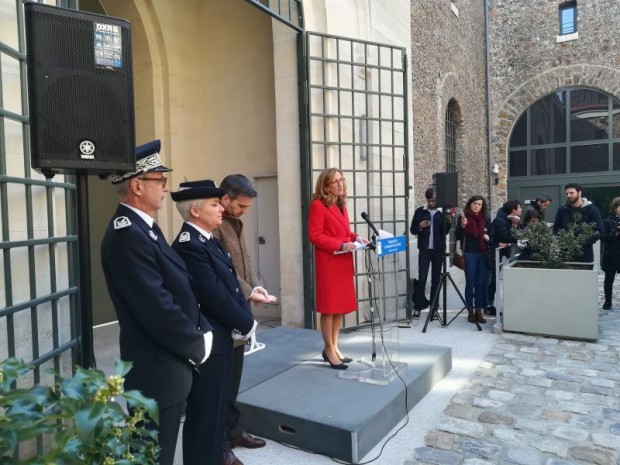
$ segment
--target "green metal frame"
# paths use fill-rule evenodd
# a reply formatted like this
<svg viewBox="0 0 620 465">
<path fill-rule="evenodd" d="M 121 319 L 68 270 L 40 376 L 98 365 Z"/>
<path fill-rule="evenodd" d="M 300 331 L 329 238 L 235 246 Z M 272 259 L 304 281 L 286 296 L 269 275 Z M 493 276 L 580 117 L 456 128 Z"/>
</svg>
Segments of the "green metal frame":
<svg viewBox="0 0 620 465">
<path fill-rule="evenodd" d="M 352 228 L 365 235 L 368 228 L 365 222 L 359 219 L 362 211 L 367 211 L 377 226 L 396 235 L 405 234 L 408 239 L 409 199 L 408 160 L 407 61 L 405 48 L 325 34 L 307 32 L 298 38 L 300 112 L 301 168 L 305 324 L 309 328 L 315 327 L 313 255 L 307 234 L 307 212 L 315 178 L 323 169 L 334 166 L 342 170 L 347 179 L 348 203 Z M 380 281 L 383 289 L 382 301 L 396 307 L 395 313 L 380 315 L 384 321 L 408 318 L 411 313 L 409 274 L 409 248 L 407 239 L 407 249 L 390 271 L 393 282 L 386 282 L 384 270 L 378 271 L 388 262 L 383 262 L 375 269 L 368 267 L 361 253 L 356 254 L 356 281 L 358 308 L 354 323 L 349 317 L 345 323 L 349 327 L 368 324 L 368 309 L 374 306 L 363 288 L 370 279 Z"/>
<path fill-rule="evenodd" d="M 274 18 L 299 32 L 304 31 L 303 0 L 245 0 L 249 3 L 255 6 Z"/>
<path fill-rule="evenodd" d="M 0 217 L 2 262 L 4 293 L 4 307 L 0 309 L 0 317 L 6 324 L 6 338 L 0 336 L 0 340 L 6 340 L 6 346 L 2 348 L 10 358 L 18 353 L 18 346 L 24 340 L 17 340 L 17 334 L 25 328 L 16 328 L 15 316 L 29 314 L 30 326 L 27 332 L 30 337 L 32 358 L 26 361 L 35 367 L 33 374 L 33 383 L 41 382 L 42 369 L 50 367 L 60 373 L 72 370 L 81 357 L 79 314 L 79 299 L 77 253 L 78 238 L 76 234 L 75 200 L 76 186 L 72 177 L 67 176 L 56 181 L 33 178 L 30 166 L 29 119 L 27 112 L 28 108 L 23 8 L 23 1 L 16 0 L 19 51 L 4 43 L 0 43 Z M 22 115 L 4 109 L 2 63 L 5 58 L 19 61 Z M 21 125 L 23 144 L 23 177 L 10 176 L 7 165 L 6 128 L 7 122 L 15 122 Z M 21 185 L 24 190 L 26 239 L 11 239 L 10 221 L 9 189 Z M 40 292 L 41 282 L 37 280 L 37 266 L 40 274 L 41 264 L 37 262 L 37 252 L 41 252 L 43 246 L 47 250 L 49 282 L 48 292 Z M 24 248 L 27 256 L 28 282 L 19 281 L 14 276 L 14 267 L 24 263 L 15 263 L 14 255 L 21 253 Z M 54 207 L 56 195 L 59 189 L 64 191 L 66 218 L 58 218 Z M 33 189 L 45 189 L 45 210 L 34 211 Z M 39 238 L 34 229 L 35 218 L 46 217 L 47 237 Z M 16 301 L 13 290 L 21 286 L 29 286 L 29 296 L 28 300 Z M 61 327 L 60 306 L 68 298 L 68 316 L 69 328 Z M 41 341 L 42 322 L 51 330 L 51 340 Z M 60 257 L 66 262 L 67 276 L 60 276 L 57 271 Z M 59 221 L 64 222 L 66 235 L 56 237 L 55 233 Z M 61 254 L 58 249 L 61 244 L 66 244 L 66 255 Z M 59 277 L 69 284 L 62 288 L 58 287 Z M 75 2 L 59 2 L 63 6 L 74 6 Z M 68 355 L 72 360 L 66 361 Z"/>
</svg>

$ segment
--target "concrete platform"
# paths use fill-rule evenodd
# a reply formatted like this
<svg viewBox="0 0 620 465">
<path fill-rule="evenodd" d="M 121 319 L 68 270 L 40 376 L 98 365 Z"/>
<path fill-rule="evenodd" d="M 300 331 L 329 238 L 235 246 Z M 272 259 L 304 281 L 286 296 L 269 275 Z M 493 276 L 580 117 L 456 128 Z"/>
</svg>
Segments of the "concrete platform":
<svg viewBox="0 0 620 465">
<path fill-rule="evenodd" d="M 330 369 L 321 358 L 323 343 L 319 331 L 283 327 L 278 327 L 260 335 L 260 341 L 266 344 L 265 349 L 246 357 L 241 388 L 238 400 L 245 428 L 254 434 L 332 457 L 356 463 L 378 443 L 452 368 L 451 348 L 403 342 L 399 344 L 398 361 L 407 365 L 398 378 L 385 386 L 339 378 L 340 370 Z M 342 334 L 340 346 L 342 352 L 356 360 L 371 357 L 371 335 L 358 332 L 352 334 Z M 359 362 L 352 362 L 350 371 L 362 366 Z"/>
</svg>

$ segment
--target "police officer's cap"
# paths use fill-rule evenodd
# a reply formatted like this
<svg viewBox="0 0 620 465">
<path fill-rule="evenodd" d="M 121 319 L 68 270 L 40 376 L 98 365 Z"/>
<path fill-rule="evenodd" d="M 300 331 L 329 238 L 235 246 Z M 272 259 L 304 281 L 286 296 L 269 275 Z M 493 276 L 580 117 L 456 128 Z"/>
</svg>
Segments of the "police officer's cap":
<svg viewBox="0 0 620 465">
<path fill-rule="evenodd" d="M 203 180 L 199 181 L 193 181 L 181 183 L 177 192 L 172 192 L 171 195 L 172 200 L 176 202 L 187 200 L 214 198 L 220 198 L 226 194 L 225 190 L 218 188 L 214 181 L 210 180 Z"/>
<path fill-rule="evenodd" d="M 136 170 L 122 174 L 118 174 L 109 176 L 108 179 L 113 184 L 117 184 L 128 179 L 135 177 L 147 172 L 167 172 L 172 171 L 172 169 L 164 166 L 159 154 L 160 152 L 161 144 L 160 140 L 155 140 L 136 147 Z"/>
</svg>

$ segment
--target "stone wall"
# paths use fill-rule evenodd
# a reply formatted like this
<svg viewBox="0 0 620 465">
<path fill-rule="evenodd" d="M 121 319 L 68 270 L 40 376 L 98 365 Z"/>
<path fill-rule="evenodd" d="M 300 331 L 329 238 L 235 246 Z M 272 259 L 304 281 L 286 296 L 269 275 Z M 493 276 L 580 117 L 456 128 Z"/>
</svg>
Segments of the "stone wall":
<svg viewBox="0 0 620 465">
<path fill-rule="evenodd" d="M 537 100 L 561 88 L 574 86 L 587 87 L 620 97 L 620 56 L 617 51 L 620 44 L 620 31 L 615 23 L 620 16 L 620 2 L 604 0 L 577 1 L 577 39 L 558 43 L 557 36 L 559 30 L 558 7 L 564 0 L 541 1 L 537 0 L 489 0 L 490 31 L 489 38 L 491 71 L 490 75 L 492 136 L 491 149 L 491 162 L 500 165 L 500 182 L 495 194 L 496 201 L 501 203 L 507 194 L 507 148 L 512 127 L 521 114 Z"/>
<path fill-rule="evenodd" d="M 432 173 L 446 171 L 445 138 L 445 119 L 446 109 L 450 100 L 455 100 L 460 111 L 460 120 L 457 133 L 457 170 L 459 174 L 459 207 L 463 206 L 467 198 L 475 194 L 488 195 L 488 169 L 487 156 L 485 25 L 483 2 L 412 1 L 412 107 L 413 161 L 415 184 L 414 188 L 415 204 L 419 206 L 424 203 L 424 192 L 432 182 Z"/>
</svg>

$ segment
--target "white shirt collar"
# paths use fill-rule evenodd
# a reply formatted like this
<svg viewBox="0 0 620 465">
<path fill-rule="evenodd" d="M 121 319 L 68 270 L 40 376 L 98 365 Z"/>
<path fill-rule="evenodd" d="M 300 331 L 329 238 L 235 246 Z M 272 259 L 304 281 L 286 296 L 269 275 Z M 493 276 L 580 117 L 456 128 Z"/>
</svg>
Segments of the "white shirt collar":
<svg viewBox="0 0 620 465">
<path fill-rule="evenodd" d="M 145 212 L 125 203 L 120 202 L 122 203 L 121 204 L 130 209 L 140 216 L 147 224 L 148 226 L 152 228 L 154 223 L 154 218 L 153 218 Z"/>
<path fill-rule="evenodd" d="M 206 231 L 197 225 L 191 222 L 187 221 L 185 223 L 195 228 L 198 232 L 204 236 L 209 240 L 213 237 L 212 233 Z"/>
</svg>

